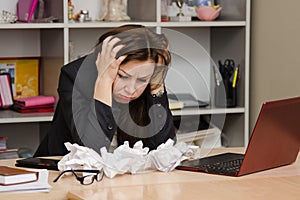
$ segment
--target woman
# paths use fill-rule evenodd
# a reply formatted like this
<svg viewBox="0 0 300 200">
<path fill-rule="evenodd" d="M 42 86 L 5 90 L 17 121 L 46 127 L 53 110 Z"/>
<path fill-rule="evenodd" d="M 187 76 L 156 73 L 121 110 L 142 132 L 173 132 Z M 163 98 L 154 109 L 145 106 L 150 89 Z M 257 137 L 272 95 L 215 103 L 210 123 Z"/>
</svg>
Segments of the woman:
<svg viewBox="0 0 300 200">
<path fill-rule="evenodd" d="M 153 149 L 170 138 L 175 140 L 175 132 L 171 113 L 168 106 L 168 101 L 164 84 L 164 80 L 170 60 L 170 53 L 168 49 L 168 42 L 164 35 L 160 35 L 141 25 L 125 25 L 106 32 L 100 37 L 93 53 L 78 59 L 62 67 L 58 87 L 59 99 L 53 120 L 52 125 L 41 143 L 34 156 L 64 155 L 68 152 L 64 145 L 65 142 L 75 143 L 91 148 L 100 153 L 100 148 L 105 147 L 112 152 L 114 147 L 122 144 L 127 140 L 132 147 L 135 142 L 142 140 L 144 146 Z M 114 145 L 113 137 L 117 140 Z"/>
</svg>

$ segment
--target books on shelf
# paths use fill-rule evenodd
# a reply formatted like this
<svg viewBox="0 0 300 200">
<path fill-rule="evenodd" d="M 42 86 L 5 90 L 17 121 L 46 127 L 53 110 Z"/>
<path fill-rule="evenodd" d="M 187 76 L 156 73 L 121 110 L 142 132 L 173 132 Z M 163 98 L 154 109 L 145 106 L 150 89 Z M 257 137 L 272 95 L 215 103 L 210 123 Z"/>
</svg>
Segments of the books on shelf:
<svg viewBox="0 0 300 200">
<path fill-rule="evenodd" d="M 211 136 L 213 136 L 219 132 L 219 129 L 215 127 L 210 127 L 210 128 L 203 130 L 198 130 L 190 132 L 183 132 L 177 133 L 177 141 L 180 142 L 192 142 L 202 140 Z"/>
<path fill-rule="evenodd" d="M 184 103 L 176 100 L 170 99 L 169 100 L 169 108 L 170 110 L 174 110 L 183 109 L 184 107 Z"/>
<path fill-rule="evenodd" d="M 18 149 L 8 149 L 7 147 L 7 143 L 8 137 L 0 137 L 0 160 L 5 159 L 12 159 L 19 158 Z"/>
<path fill-rule="evenodd" d="M 5 159 L 12 159 L 19 158 L 18 149 L 6 149 L 4 150 L 0 150 L 0 160 Z"/>
<path fill-rule="evenodd" d="M 38 180 L 38 172 L 34 171 L 25 170 L 25 169 L 11 167 L 5 166 L 0 166 L 0 184 L 3 185 L 11 185 L 25 183 L 36 181 Z"/>
<path fill-rule="evenodd" d="M 10 75 L 7 73 L 1 73 L 0 76 L 0 107 L 3 108 L 7 108 L 13 105 L 13 97 L 12 93 L 11 82 Z"/>
<path fill-rule="evenodd" d="M 7 148 L 6 143 L 8 139 L 7 137 L 0 137 L 0 151 L 6 150 Z"/>
<path fill-rule="evenodd" d="M 40 96 L 36 96 L 21 98 L 15 99 L 15 104 L 20 105 L 18 106 L 28 107 L 32 107 L 46 105 L 53 105 L 55 102 L 55 97 L 53 96 L 38 95 Z"/>
<path fill-rule="evenodd" d="M 37 180 L 29 182 L 17 184 L 9 185 L 0 185 L 0 193 L 3 192 L 49 192 L 51 188 L 51 187 L 48 182 L 48 170 L 44 169 L 37 169 L 33 170 L 27 170 L 32 172 L 37 173 Z"/>
<path fill-rule="evenodd" d="M 220 147 L 222 146 L 221 141 L 221 135 L 222 131 L 215 125 L 202 117 L 199 117 L 188 116 L 184 117 L 179 118 L 181 119 L 174 120 L 174 124 L 176 129 L 176 134 L 177 142 L 183 142 L 201 147 Z"/>
<path fill-rule="evenodd" d="M 169 95 L 168 93 L 169 107 L 171 110 L 187 108 L 192 108 L 205 107 L 209 105 L 209 103 L 201 100 L 199 100 L 192 95 L 193 94 L 185 93 L 170 93 Z"/>
<path fill-rule="evenodd" d="M 13 105 L 14 110 L 15 110 L 22 113 L 26 113 L 43 112 L 54 112 L 55 98 L 54 96 L 50 96 L 41 95 L 37 96 L 33 96 L 31 97 L 19 98 L 14 100 L 14 107 Z"/>
</svg>

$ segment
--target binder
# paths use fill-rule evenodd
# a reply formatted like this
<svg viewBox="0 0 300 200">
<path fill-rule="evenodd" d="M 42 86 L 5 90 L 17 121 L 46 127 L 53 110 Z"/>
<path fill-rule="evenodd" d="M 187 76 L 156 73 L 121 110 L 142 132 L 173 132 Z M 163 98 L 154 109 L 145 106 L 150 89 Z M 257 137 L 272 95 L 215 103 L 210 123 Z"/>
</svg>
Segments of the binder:
<svg viewBox="0 0 300 200">
<path fill-rule="evenodd" d="M 0 76 L 0 107 L 3 108 L 7 108 L 13 105 L 13 96 L 12 92 L 11 79 L 9 74 L 7 73 L 1 73 Z"/>
</svg>

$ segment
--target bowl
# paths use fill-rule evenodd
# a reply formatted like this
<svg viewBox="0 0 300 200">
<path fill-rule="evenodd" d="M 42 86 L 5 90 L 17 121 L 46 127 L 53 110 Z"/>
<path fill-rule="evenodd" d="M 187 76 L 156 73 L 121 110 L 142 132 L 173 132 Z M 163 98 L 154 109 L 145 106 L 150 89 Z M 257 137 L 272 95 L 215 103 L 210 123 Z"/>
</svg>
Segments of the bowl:
<svg viewBox="0 0 300 200">
<path fill-rule="evenodd" d="M 222 10 L 222 7 L 218 7 L 216 8 L 209 6 L 200 6 L 196 7 L 196 9 L 197 16 L 200 20 L 205 21 L 212 21 L 216 19 L 219 15 L 221 10 Z"/>
</svg>

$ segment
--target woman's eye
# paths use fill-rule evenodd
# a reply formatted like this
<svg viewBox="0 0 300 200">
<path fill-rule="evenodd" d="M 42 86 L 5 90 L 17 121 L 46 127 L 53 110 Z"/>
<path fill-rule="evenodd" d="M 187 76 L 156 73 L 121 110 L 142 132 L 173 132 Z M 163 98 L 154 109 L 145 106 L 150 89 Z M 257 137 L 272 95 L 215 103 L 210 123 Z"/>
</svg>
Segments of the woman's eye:
<svg viewBox="0 0 300 200">
<path fill-rule="evenodd" d="M 127 79 L 129 77 L 127 76 L 123 76 L 125 75 L 118 74 L 118 76 L 122 79 Z"/>
<path fill-rule="evenodd" d="M 144 83 L 147 82 L 147 79 L 138 79 L 139 81 Z"/>
</svg>

